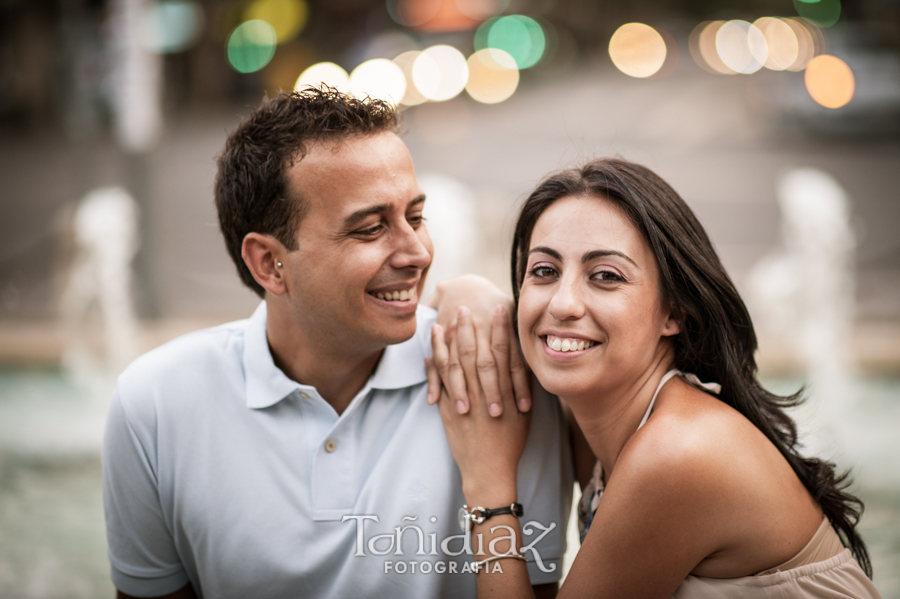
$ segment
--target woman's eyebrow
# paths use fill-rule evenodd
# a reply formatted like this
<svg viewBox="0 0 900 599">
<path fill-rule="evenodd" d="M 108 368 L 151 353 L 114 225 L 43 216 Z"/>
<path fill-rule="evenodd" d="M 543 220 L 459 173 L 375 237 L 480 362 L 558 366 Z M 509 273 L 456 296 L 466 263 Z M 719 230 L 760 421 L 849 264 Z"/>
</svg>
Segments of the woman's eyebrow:
<svg viewBox="0 0 900 599">
<path fill-rule="evenodd" d="M 542 246 L 532 248 L 529 252 L 529 256 L 534 253 L 542 253 L 546 254 L 559 261 L 563 261 L 561 254 L 555 250 L 548 247 Z"/>
<path fill-rule="evenodd" d="M 595 251 L 586 252 L 583 256 L 581 262 L 583 264 L 595 259 L 610 256 L 617 256 L 624 259 L 636 267 L 640 268 L 633 260 L 624 253 L 614 250 L 593 250 Z"/>
</svg>

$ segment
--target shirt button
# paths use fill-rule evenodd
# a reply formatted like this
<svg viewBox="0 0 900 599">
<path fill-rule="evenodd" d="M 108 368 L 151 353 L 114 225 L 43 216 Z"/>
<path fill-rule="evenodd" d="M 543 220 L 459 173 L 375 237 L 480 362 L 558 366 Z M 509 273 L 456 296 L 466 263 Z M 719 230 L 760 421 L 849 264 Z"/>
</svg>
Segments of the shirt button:
<svg viewBox="0 0 900 599">
<path fill-rule="evenodd" d="M 307 393 L 300 391 L 299 394 L 299 396 L 303 399 L 307 400 L 311 398 L 310 397 Z"/>
<path fill-rule="evenodd" d="M 331 453 L 335 451 L 337 446 L 337 442 L 331 439 L 328 439 L 325 443 L 324 447 L 325 447 L 326 452 Z"/>
</svg>

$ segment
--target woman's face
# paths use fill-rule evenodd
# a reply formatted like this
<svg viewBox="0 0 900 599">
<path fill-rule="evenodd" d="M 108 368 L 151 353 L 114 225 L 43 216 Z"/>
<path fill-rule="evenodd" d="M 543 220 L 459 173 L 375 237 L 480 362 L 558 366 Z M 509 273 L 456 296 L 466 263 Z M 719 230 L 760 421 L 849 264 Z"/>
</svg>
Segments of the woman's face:
<svg viewBox="0 0 900 599">
<path fill-rule="evenodd" d="M 566 399 L 595 395 L 599 390 L 619 387 L 638 380 L 665 352 L 663 339 L 678 332 L 678 326 L 661 306 L 658 282 L 658 267 L 650 247 L 625 214 L 612 202 L 604 198 L 568 196 L 555 202 L 540 216 L 532 233 L 525 276 L 520 293 L 518 316 L 519 335 L 526 360 L 545 389 Z"/>
</svg>

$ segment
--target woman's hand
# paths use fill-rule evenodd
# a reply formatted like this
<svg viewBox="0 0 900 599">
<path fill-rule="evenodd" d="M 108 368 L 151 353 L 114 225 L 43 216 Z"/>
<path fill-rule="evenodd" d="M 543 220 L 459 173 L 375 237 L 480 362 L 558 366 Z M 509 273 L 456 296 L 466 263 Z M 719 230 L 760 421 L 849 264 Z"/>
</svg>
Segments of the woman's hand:
<svg viewBox="0 0 900 599">
<path fill-rule="evenodd" d="M 467 500 L 482 505 L 493 507 L 510 503 L 516 499 L 516 471 L 527 440 L 531 413 L 523 413 L 516 409 L 510 383 L 501 395 L 502 408 L 488 404 L 478 376 L 465 375 L 476 371 L 478 362 L 484 360 L 484 351 L 490 351 L 500 370 L 507 369 L 511 330 L 505 310 L 498 308 L 492 321 L 492 349 L 479 351 L 474 324 L 467 308 L 459 309 L 456 334 L 448 345 L 445 341 L 443 327 L 434 324 L 432 335 L 434 358 L 427 363 L 430 379 L 439 373 L 441 378 L 449 383 L 451 392 L 439 391 L 439 405 L 451 451 L 462 475 L 464 493 Z M 466 396 L 471 399 L 470 405 L 464 410 L 451 396 Z"/>
<path fill-rule="evenodd" d="M 503 412 L 504 397 L 511 396 L 515 401 L 520 412 L 528 412 L 531 406 L 531 381 L 512 331 L 507 323 L 499 337 L 493 324 L 498 308 L 507 313 L 514 308 L 512 299 L 497 288 L 485 278 L 472 275 L 466 275 L 438 285 L 435 294 L 428 300 L 428 305 L 438 310 L 437 324 L 441 325 L 447 344 L 456 339 L 457 311 L 464 305 L 469 308 L 474 334 L 475 343 L 460 350 L 473 352 L 476 360 L 467 362 L 474 366 L 463 371 L 454 371 L 455 381 L 451 381 L 436 370 L 429 370 L 429 403 L 436 403 L 440 395 L 442 382 L 447 389 L 453 402 L 463 414 L 469 410 L 472 398 L 466 393 L 465 381 L 471 379 L 480 386 L 491 415 L 498 416 Z"/>
</svg>

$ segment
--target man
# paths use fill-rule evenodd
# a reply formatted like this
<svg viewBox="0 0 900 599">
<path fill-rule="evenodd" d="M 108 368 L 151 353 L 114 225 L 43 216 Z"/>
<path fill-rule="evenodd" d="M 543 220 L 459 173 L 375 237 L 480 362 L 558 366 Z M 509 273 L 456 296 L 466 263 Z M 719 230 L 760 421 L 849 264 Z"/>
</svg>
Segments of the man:
<svg viewBox="0 0 900 599">
<path fill-rule="evenodd" d="M 386 103 L 351 99 L 325 87 L 265 100 L 230 136 L 221 155 L 215 193 L 221 228 L 242 280 L 265 300 L 250 319 L 182 337 L 140 358 L 121 376 L 111 404 L 104 447 L 104 496 L 113 579 L 120 596 L 218 597 L 474 597 L 472 564 L 480 550 L 461 533 L 456 518 L 464 499 L 437 408 L 427 405 L 424 359 L 430 355 L 429 331 L 436 313 L 417 305 L 433 251 L 422 216 L 425 197 L 417 183 L 409 153 L 397 134 L 397 115 Z M 533 585 L 552 591 L 559 577 L 572 478 L 565 429 L 558 405 L 535 393 L 532 410 L 534 425 L 522 464 L 524 481 L 518 491 L 532 535 L 516 541 L 529 558 Z"/>
</svg>

